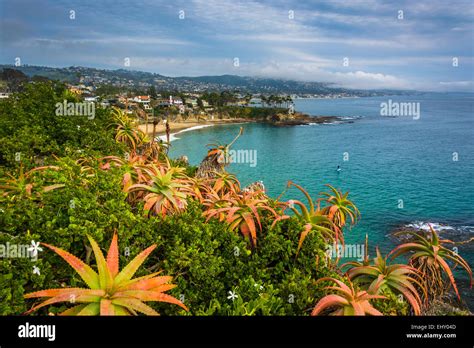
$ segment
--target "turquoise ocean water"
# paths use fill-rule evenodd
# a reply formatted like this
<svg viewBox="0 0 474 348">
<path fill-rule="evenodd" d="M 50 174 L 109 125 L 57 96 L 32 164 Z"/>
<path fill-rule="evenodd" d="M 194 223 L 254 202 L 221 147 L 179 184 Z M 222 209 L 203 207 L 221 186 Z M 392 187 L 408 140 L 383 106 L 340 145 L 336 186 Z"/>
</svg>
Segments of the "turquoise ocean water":
<svg viewBox="0 0 474 348">
<path fill-rule="evenodd" d="M 281 127 L 258 124 L 243 124 L 244 134 L 234 145 L 234 150 L 256 150 L 257 156 L 256 166 L 252 167 L 249 163 L 236 163 L 229 166 L 229 171 L 235 173 L 244 185 L 262 179 L 269 194 L 276 198 L 283 190 L 289 179 L 301 185 L 313 196 L 324 189 L 324 184 L 329 183 L 344 191 L 350 191 L 350 196 L 360 210 L 363 219 L 346 234 L 346 243 L 362 244 L 368 232 L 371 248 L 378 244 L 384 253 L 394 247 L 394 240 L 390 233 L 401 226 L 410 225 L 426 228 L 426 223 L 432 223 L 444 237 L 457 240 L 463 240 L 474 236 L 474 94 L 442 94 L 428 93 L 423 95 L 336 99 L 300 99 L 295 101 L 296 110 L 313 115 L 345 116 L 345 122 L 336 124 Z M 171 156 L 176 157 L 185 154 L 189 159 L 191 164 L 198 165 L 207 152 L 206 144 L 215 142 L 228 143 L 235 135 L 241 125 L 227 125 L 210 127 L 177 134 L 172 144 Z M 390 117 L 380 116 L 380 104 L 390 99 L 394 102 L 420 102 L 420 116 L 417 120 L 409 116 Z M 472 309 L 474 305 L 474 295 L 467 285 L 466 276 L 459 273 L 462 295 Z M 474 244 L 459 246 L 459 252 L 474 268 Z M 296 189 L 291 189 L 284 197 L 303 199 Z M 341 172 L 335 171 L 339 164 Z"/>
</svg>

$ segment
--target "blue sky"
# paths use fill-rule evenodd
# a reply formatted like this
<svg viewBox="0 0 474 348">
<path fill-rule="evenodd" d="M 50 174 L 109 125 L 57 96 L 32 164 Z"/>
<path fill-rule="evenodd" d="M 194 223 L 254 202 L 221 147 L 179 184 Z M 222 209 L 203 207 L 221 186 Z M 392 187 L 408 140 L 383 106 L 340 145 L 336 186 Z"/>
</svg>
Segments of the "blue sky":
<svg viewBox="0 0 474 348">
<path fill-rule="evenodd" d="M 208 0 L 171 1 L 147 0 L 127 1 L 117 0 L 0 0 L 0 63 L 13 64 L 16 57 L 21 57 L 21 64 L 56 66 L 77 65 L 110 69 L 123 68 L 154 72 L 170 76 L 191 76 L 233 74 L 239 75 L 273 77 L 297 80 L 332 82 L 349 88 L 404 88 L 443 91 L 474 91 L 474 0 L 377 1 L 373 0 L 277 1 Z M 130 67 L 124 66 L 125 58 L 130 58 Z M 453 66 L 453 57 L 458 58 L 458 67 Z M 70 18 L 71 11 L 75 11 L 75 19 Z M 399 11 L 403 11 L 403 19 L 399 19 Z M 348 65 L 344 66 L 344 58 L 348 58 Z M 240 63 L 235 66 L 235 57 Z"/>
</svg>

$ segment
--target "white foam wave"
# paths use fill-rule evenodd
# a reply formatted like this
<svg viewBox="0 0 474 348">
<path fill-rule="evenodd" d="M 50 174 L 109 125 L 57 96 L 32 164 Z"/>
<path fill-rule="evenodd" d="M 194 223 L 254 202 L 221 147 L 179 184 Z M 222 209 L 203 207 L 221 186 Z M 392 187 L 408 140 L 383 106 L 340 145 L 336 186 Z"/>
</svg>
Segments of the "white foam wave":
<svg viewBox="0 0 474 348">
<path fill-rule="evenodd" d="M 438 232 L 448 230 L 455 230 L 456 228 L 452 226 L 434 222 L 429 222 L 418 221 L 408 224 L 406 224 L 405 227 L 410 228 L 416 229 L 417 230 L 430 231 L 430 224 L 434 230 Z"/>
<path fill-rule="evenodd" d="M 180 134 L 186 132 L 204 128 L 211 127 L 214 125 L 198 125 L 200 126 L 195 126 L 188 128 L 182 130 L 175 133 L 171 133 L 170 136 L 170 142 L 181 139 L 176 136 L 178 134 Z M 156 138 L 157 140 L 161 140 L 165 142 L 166 142 L 166 135 L 161 135 Z"/>
<path fill-rule="evenodd" d="M 359 119 L 362 117 L 360 116 L 342 116 L 344 117 L 339 117 L 343 120 L 350 120 Z"/>
</svg>

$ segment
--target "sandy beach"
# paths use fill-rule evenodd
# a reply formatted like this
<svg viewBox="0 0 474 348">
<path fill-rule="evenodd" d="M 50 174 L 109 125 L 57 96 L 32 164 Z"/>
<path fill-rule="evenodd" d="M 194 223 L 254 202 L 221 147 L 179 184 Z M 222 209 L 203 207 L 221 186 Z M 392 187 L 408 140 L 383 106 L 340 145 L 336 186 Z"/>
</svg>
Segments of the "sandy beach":
<svg viewBox="0 0 474 348">
<path fill-rule="evenodd" d="M 199 122 L 195 120 L 184 121 L 178 122 L 170 122 L 170 134 L 174 134 L 181 131 L 192 128 L 207 126 L 220 125 L 227 124 L 244 123 L 253 122 L 246 119 L 223 119 L 221 120 L 203 120 Z M 155 135 L 157 136 L 166 135 L 166 127 L 164 123 L 160 122 L 155 128 Z M 148 128 L 146 124 L 142 124 L 139 126 L 140 130 L 149 134 L 149 135 L 153 135 L 153 124 L 149 122 Z"/>
</svg>

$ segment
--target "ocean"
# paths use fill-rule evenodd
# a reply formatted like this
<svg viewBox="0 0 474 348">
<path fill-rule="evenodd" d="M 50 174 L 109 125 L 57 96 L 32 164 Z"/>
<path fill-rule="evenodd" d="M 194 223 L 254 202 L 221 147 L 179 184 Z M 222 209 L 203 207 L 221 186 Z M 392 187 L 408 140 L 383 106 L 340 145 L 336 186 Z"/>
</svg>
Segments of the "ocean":
<svg viewBox="0 0 474 348">
<path fill-rule="evenodd" d="M 365 233 L 369 236 L 370 256 L 374 257 L 376 244 L 384 254 L 395 246 L 395 240 L 390 233 L 404 226 L 427 229 L 427 223 L 433 224 L 442 237 L 459 241 L 474 237 L 474 94 L 448 93 L 427 93 L 418 95 L 335 99 L 295 99 L 295 110 L 312 115 L 339 116 L 344 118 L 342 122 L 302 126 L 282 127 L 260 124 L 225 125 L 203 128 L 176 134 L 170 152 L 171 157 L 186 155 L 192 165 L 198 165 L 207 152 L 206 143 L 229 143 L 237 133 L 240 126 L 244 126 L 244 135 L 232 146 L 236 150 L 247 150 L 255 156 L 253 163 L 235 163 L 228 166 L 228 171 L 235 173 L 243 186 L 261 179 L 269 195 L 275 198 L 283 191 L 288 180 L 301 185 L 314 197 L 325 188 L 327 183 L 350 193 L 349 197 L 358 206 L 362 217 L 359 223 L 345 233 L 346 243 L 359 245 L 364 243 Z M 419 108 L 419 115 L 413 109 L 409 115 L 390 117 L 381 115 L 382 104 L 408 103 Z M 461 295 L 473 311 L 474 295 L 468 286 L 467 275 L 456 271 Z M 458 253 L 474 267 L 474 243 L 458 246 Z M 283 198 L 304 199 L 297 189 L 292 187 Z"/>
</svg>

